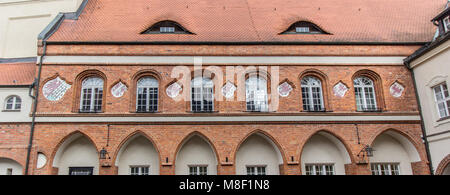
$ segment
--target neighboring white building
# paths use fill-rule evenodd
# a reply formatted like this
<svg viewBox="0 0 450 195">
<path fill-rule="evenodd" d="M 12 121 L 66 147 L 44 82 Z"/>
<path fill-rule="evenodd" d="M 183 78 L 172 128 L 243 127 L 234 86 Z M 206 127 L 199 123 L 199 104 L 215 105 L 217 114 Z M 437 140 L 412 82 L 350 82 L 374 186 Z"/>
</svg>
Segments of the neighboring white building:
<svg viewBox="0 0 450 195">
<path fill-rule="evenodd" d="M 83 0 L 54 0 L 50 1 L 46 0 L 0 0 L 0 58 L 14 58 L 33 57 L 37 56 L 37 39 L 38 35 L 53 19 L 59 12 L 73 12 L 77 10 Z"/>
<path fill-rule="evenodd" d="M 0 175 L 19 175 L 23 174 L 23 168 L 24 164 L 19 162 L 25 161 L 28 141 L 30 132 L 31 120 L 30 114 L 32 109 L 32 103 L 33 99 L 29 94 L 29 92 L 33 93 L 30 88 L 34 80 L 36 63 L 35 58 L 28 59 L 0 60 L 0 134 L 1 138 L 14 138 L 14 140 L 0 143 Z"/>
<path fill-rule="evenodd" d="M 34 80 L 36 64 L 34 59 L 29 59 L 28 61 L 14 62 L 3 63 L 0 60 L 0 67 L 2 71 L 0 71 L 0 104 L 1 108 L 0 117 L 0 123 L 8 123 L 17 122 L 21 123 L 26 122 L 31 122 L 30 114 L 32 109 L 32 99 L 29 94 L 30 94 L 30 87 Z"/>
<path fill-rule="evenodd" d="M 417 93 L 419 100 L 426 134 L 424 138 L 425 142 L 428 142 L 430 156 L 435 175 L 436 174 L 450 175 L 450 97 L 448 88 L 450 85 L 450 39 L 450 22 L 449 20 L 450 8 L 448 8 L 432 20 L 439 28 L 437 35 L 431 43 L 421 48 L 405 60 L 406 65 L 413 71 Z"/>
</svg>

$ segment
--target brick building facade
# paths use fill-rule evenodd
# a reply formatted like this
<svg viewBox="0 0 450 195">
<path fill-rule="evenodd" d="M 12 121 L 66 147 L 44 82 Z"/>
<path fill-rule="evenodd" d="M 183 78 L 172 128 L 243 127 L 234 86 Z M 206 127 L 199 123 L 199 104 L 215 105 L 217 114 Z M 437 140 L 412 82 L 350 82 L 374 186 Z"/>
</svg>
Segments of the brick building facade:
<svg viewBox="0 0 450 195">
<path fill-rule="evenodd" d="M 288 0 L 284 6 L 268 1 L 261 5 L 253 1 L 248 4 L 241 1 L 207 4 L 199 0 L 193 0 L 186 3 L 136 0 L 124 2 L 91 0 L 83 2 L 81 9 L 76 13 L 61 14 L 40 34 L 37 70 L 39 86 L 29 174 L 266 174 L 418 174 L 430 174 L 413 82 L 410 72 L 403 64 L 403 59 L 415 51 L 433 35 L 432 25 L 415 21 L 411 26 L 394 25 L 387 23 L 395 14 L 402 25 L 409 22 L 408 15 L 419 9 L 427 11 L 419 17 L 432 17 L 445 2 L 437 1 L 429 3 L 398 1 L 389 6 L 398 7 L 410 6 L 408 10 L 386 10 L 377 21 L 367 9 L 372 6 L 357 0 L 349 8 L 318 1 L 301 8 Z M 339 9 L 342 17 L 355 22 L 335 24 L 329 21 Z M 372 25 L 355 27 L 373 20 L 387 30 L 379 32 Z M 411 36 L 394 35 L 387 32 L 407 33 Z M 371 11 L 382 11 L 382 7 L 372 7 Z M 17 158 L 18 163 L 24 164 L 23 158 Z M 299 10 L 308 16 L 298 16 Z"/>
</svg>

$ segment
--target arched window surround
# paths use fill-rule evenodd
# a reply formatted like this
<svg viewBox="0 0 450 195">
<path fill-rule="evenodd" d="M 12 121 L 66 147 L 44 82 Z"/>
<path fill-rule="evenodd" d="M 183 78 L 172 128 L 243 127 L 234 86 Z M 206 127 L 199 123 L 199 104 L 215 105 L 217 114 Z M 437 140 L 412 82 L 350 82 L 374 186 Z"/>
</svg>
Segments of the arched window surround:
<svg viewBox="0 0 450 195">
<path fill-rule="evenodd" d="M 352 92 L 355 99 L 354 101 L 355 105 L 354 107 L 356 111 L 366 111 L 364 110 L 358 110 L 357 104 L 356 101 L 355 86 L 354 81 L 359 77 L 366 77 L 372 80 L 373 84 L 375 97 L 376 105 L 376 109 L 374 110 L 370 110 L 368 111 L 375 112 L 380 112 L 385 110 L 385 106 L 383 89 L 382 80 L 380 76 L 375 72 L 371 70 L 363 69 L 365 70 L 360 70 L 356 72 L 353 76 L 351 81 L 353 88 Z"/>
<path fill-rule="evenodd" d="M 223 82 L 222 78 L 219 78 L 218 74 L 211 69 L 197 69 L 199 70 L 194 70 L 190 72 L 190 79 L 186 86 L 183 85 L 183 92 L 185 89 L 187 90 L 185 96 L 186 94 L 185 108 L 187 113 L 194 113 L 198 114 L 207 113 L 215 113 L 219 112 L 220 106 L 220 101 L 218 101 L 218 96 L 219 98 L 221 94 L 219 94 L 223 85 L 224 85 Z M 205 78 L 210 79 L 213 85 L 212 89 L 214 90 L 212 91 L 213 97 L 213 106 L 212 111 L 204 112 L 196 112 L 192 111 L 192 105 L 191 107 L 192 99 L 192 80 L 196 78 L 201 77 Z"/>
<path fill-rule="evenodd" d="M 91 77 L 98 77 L 102 79 L 103 81 L 103 89 L 102 100 L 101 111 L 97 111 L 97 113 L 100 112 L 105 112 L 106 108 L 106 104 L 107 86 L 107 79 L 106 75 L 102 72 L 98 70 L 87 70 L 82 72 L 76 77 L 75 82 L 75 90 L 76 90 L 74 94 L 72 112 L 77 113 L 81 112 L 80 111 L 81 99 L 82 91 L 81 93 L 83 81 L 88 78 Z"/>
<path fill-rule="evenodd" d="M 207 77 L 197 76 L 199 77 L 192 78 L 190 88 L 191 86 L 190 94 L 191 92 L 191 111 L 194 112 L 213 112 L 214 110 L 214 83 L 212 79 Z M 201 100 L 199 101 L 194 101 L 196 100 Z"/>
<path fill-rule="evenodd" d="M 304 71 L 303 71 L 298 78 L 299 78 L 300 88 L 301 90 L 301 83 L 303 78 L 308 77 L 313 77 L 319 80 L 321 84 L 322 94 L 323 107 L 323 111 L 330 112 L 332 111 L 332 107 L 330 103 L 329 94 L 330 94 L 328 86 L 328 79 L 325 73 L 321 72 L 320 70 L 312 69 L 308 69 Z M 309 111 L 303 109 L 303 98 L 301 94 L 300 95 L 301 101 L 300 110 L 303 111 Z"/>
<path fill-rule="evenodd" d="M 270 82 L 270 77 L 268 73 L 260 71 L 256 72 L 251 72 L 246 74 L 245 77 L 245 110 L 248 112 L 269 112 L 270 110 L 270 105 L 269 96 L 271 87 Z M 262 90 L 259 88 L 263 87 L 265 91 L 265 100 L 263 100 L 265 105 L 260 105 L 257 109 L 256 105 L 250 103 L 249 101 L 251 94 L 247 93 L 249 92 L 249 87 L 248 89 L 249 84 L 254 84 L 248 82 L 254 81 L 253 77 L 254 78 L 255 78 L 257 83 L 256 86 L 257 90 Z M 261 80 L 264 83 L 260 83 Z M 252 95 L 255 96 L 255 94 Z"/>
<path fill-rule="evenodd" d="M 131 94 L 129 110 L 130 113 L 138 113 L 137 110 L 137 98 L 138 82 L 141 78 L 148 77 L 153 77 L 158 83 L 158 93 L 157 98 L 158 96 L 157 106 L 157 110 L 152 112 L 152 113 L 156 113 L 161 111 L 162 110 L 163 100 L 161 97 L 162 92 L 161 89 L 161 77 L 158 73 L 158 72 L 152 69 L 145 69 L 147 70 L 142 70 L 137 72 L 132 78 L 133 78 L 133 82 L 131 86 Z"/>
</svg>

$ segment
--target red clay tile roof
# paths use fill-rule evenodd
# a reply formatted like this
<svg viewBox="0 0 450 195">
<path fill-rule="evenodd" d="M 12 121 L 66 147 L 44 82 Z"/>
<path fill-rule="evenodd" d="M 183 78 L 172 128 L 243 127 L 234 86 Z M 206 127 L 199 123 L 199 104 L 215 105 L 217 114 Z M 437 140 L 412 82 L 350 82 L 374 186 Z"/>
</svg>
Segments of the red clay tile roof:
<svg viewBox="0 0 450 195">
<path fill-rule="evenodd" d="M 15 63 L 0 63 L 0 85 L 29 85 L 33 83 L 35 77 L 36 63 L 37 62 L 19 62 Z"/>
<path fill-rule="evenodd" d="M 105 41 L 117 41 L 132 42 L 136 41 L 151 42 L 165 41 L 174 42 L 426 42 L 432 40 L 436 27 L 429 21 L 444 9 L 447 0 L 121 0 L 90 0 L 78 20 L 64 20 L 58 30 L 52 36 L 48 41 L 86 41 L 90 42 Z M 139 34 L 155 23 L 163 20 L 174 20 L 195 34 Z M 278 35 L 293 23 L 302 20 L 314 23 L 332 35 Z"/>
</svg>

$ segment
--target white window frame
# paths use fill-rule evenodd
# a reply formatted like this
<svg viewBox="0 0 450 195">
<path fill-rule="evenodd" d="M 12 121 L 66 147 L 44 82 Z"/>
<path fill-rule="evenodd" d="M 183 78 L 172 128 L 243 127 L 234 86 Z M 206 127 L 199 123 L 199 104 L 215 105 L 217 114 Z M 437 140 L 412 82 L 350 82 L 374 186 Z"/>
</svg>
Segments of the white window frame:
<svg viewBox="0 0 450 195">
<path fill-rule="evenodd" d="M 94 173 L 94 167 L 69 167 L 69 175 L 93 175 Z M 72 169 L 80 169 L 77 171 L 72 171 Z M 88 172 L 84 171 L 86 170 L 90 170 Z"/>
<path fill-rule="evenodd" d="M 214 85 L 213 81 L 209 78 L 201 77 L 195 77 L 195 78 L 191 80 L 191 111 L 194 112 L 213 112 L 214 110 Z M 200 110 L 195 110 L 196 106 L 194 106 L 194 100 L 199 101 L 200 101 Z M 210 98 L 209 102 L 211 103 L 211 110 L 207 109 L 209 105 L 204 103 L 204 101 L 208 101 L 209 97 Z M 201 100 L 197 100 L 194 96 L 198 98 Z"/>
<path fill-rule="evenodd" d="M 208 165 L 188 165 L 188 169 L 189 175 L 208 175 Z M 192 169 L 195 169 L 193 173 L 192 170 Z M 205 169 L 205 171 L 200 170 L 202 169 Z M 196 174 L 191 174 L 194 173 Z M 205 174 L 202 174 L 203 173 Z"/>
<path fill-rule="evenodd" d="M 267 112 L 268 110 L 268 99 L 267 80 L 264 78 L 258 75 L 252 75 L 247 79 L 245 83 L 246 89 L 246 109 L 247 111 L 258 112 Z M 260 98 L 258 98 L 262 93 L 264 97 Z M 252 109 L 249 109 L 249 105 Z"/>
<path fill-rule="evenodd" d="M 306 111 L 322 111 L 325 109 L 324 107 L 323 92 L 321 80 L 317 78 L 312 76 L 305 76 L 301 81 L 302 95 L 303 105 L 303 109 Z M 314 88 L 318 88 L 318 93 L 320 104 L 315 104 L 313 100 L 318 98 L 314 98 L 313 94 L 314 94 L 313 90 Z M 305 90 L 308 96 L 307 100 L 304 95 L 303 90 Z M 320 109 L 315 109 L 316 105 L 318 108 L 320 105 Z M 306 105 L 305 102 L 309 102 Z M 306 110 L 305 107 L 309 107 Z"/>
<path fill-rule="evenodd" d="M 299 26 L 301 27 L 295 27 L 296 34 L 297 33 L 310 33 L 310 27 L 305 27 Z"/>
<path fill-rule="evenodd" d="M 247 175 L 267 175 L 267 165 L 246 165 L 246 171 Z M 249 168 L 252 171 L 250 172 L 249 173 Z M 252 174 L 249 174 L 250 173 Z M 262 173 L 264 174 L 261 174 Z"/>
<path fill-rule="evenodd" d="M 434 94 L 434 97 L 438 114 L 439 118 L 444 118 L 450 116 L 450 109 L 448 104 L 447 101 L 450 101 L 450 95 L 449 93 L 447 84 L 444 82 L 442 83 L 437 85 L 431 88 Z M 440 109 L 439 108 L 439 104 L 443 104 L 444 106 L 444 115 L 441 115 Z M 438 100 L 438 95 L 436 92 L 436 88 L 439 88 L 440 90 L 439 95 L 441 95 L 442 99 L 440 100 Z M 445 97 L 444 89 L 444 85 L 446 86 L 447 90 L 447 97 Z"/>
<path fill-rule="evenodd" d="M 354 79 L 354 84 L 355 98 L 358 112 L 359 111 L 366 111 L 377 110 L 377 104 L 376 93 L 373 80 L 367 77 L 363 76 L 360 76 Z M 373 98 L 373 108 L 369 108 L 368 105 L 370 105 L 369 102 L 369 97 L 366 97 L 366 90 L 370 90 L 372 92 Z M 358 100 L 357 95 L 357 88 L 361 89 L 360 90 L 360 99 L 363 99 L 360 103 Z M 368 85 L 363 82 L 363 79 L 370 81 L 370 84 Z M 362 103 L 362 105 L 358 104 Z M 358 84 L 356 83 L 359 82 Z"/>
<path fill-rule="evenodd" d="M 445 32 L 448 32 L 446 31 L 450 30 L 449 28 L 450 24 L 450 16 L 446 16 L 442 21 L 443 21 L 443 24 Z"/>
<path fill-rule="evenodd" d="M 336 174 L 335 169 L 335 165 L 332 163 L 322 163 L 318 164 L 305 164 L 305 175 L 334 175 Z M 331 172 L 327 171 L 327 167 L 331 168 L 332 171 Z M 319 172 L 319 174 L 317 174 L 318 170 L 317 171 L 318 167 L 320 169 Z M 308 170 L 309 168 L 309 172 Z M 330 173 L 332 174 L 329 174 Z"/>
<path fill-rule="evenodd" d="M 103 107 L 103 90 L 104 82 L 102 78 L 97 76 L 93 76 L 91 77 L 85 78 L 82 83 L 81 91 L 80 96 L 80 111 L 83 112 L 91 112 L 102 111 Z M 88 105 L 84 105 L 85 98 L 85 94 L 86 95 L 84 91 L 85 89 L 87 90 L 91 90 L 90 95 L 90 100 L 89 98 L 90 104 Z M 97 107 L 100 106 L 100 110 L 96 110 L 95 107 Z M 100 95 L 101 93 L 101 99 L 96 96 Z M 89 110 L 83 108 L 88 107 L 89 105 Z M 102 91 L 98 93 L 94 92 L 97 91 Z M 100 101 L 100 104 L 97 104 L 98 101 Z"/>
<path fill-rule="evenodd" d="M 400 175 L 400 163 L 395 162 L 392 162 L 388 163 L 371 163 L 370 167 L 371 169 L 372 175 Z M 384 169 L 384 171 L 382 171 L 381 166 L 386 166 L 387 169 Z M 397 172 L 396 174 L 392 174 L 393 172 L 393 171 Z M 394 170 L 393 169 L 394 165 L 396 168 L 396 170 Z M 375 168 L 377 169 L 374 169 Z"/>
<path fill-rule="evenodd" d="M 4 107 L 4 110 L 13 111 L 20 111 L 22 107 L 22 100 L 19 96 L 15 95 L 11 96 L 10 96 L 7 98 L 6 99 Z M 12 99 L 12 103 L 8 103 L 8 102 L 11 98 Z M 11 109 L 8 109 L 8 105 L 11 105 Z M 20 108 L 15 108 L 18 106 Z"/>
<path fill-rule="evenodd" d="M 174 33 L 175 31 L 175 27 L 171 26 L 161 26 L 160 29 L 160 33 Z"/>
<path fill-rule="evenodd" d="M 150 175 L 150 165 L 130 165 L 129 170 L 130 175 Z M 136 169 L 137 171 L 137 173 L 133 173 L 133 169 Z M 147 173 L 144 172 L 145 168 L 147 171 Z"/>
<path fill-rule="evenodd" d="M 145 76 L 140 78 L 137 82 L 136 93 L 136 111 L 139 112 L 154 112 L 158 111 L 159 95 L 159 83 L 157 79 L 152 76 Z M 139 94 L 140 90 L 143 94 L 143 91 L 146 91 L 145 96 L 145 105 L 140 105 L 139 97 L 140 93 Z M 156 90 L 156 105 L 152 103 L 155 99 L 150 97 L 152 96 L 150 95 L 155 95 L 153 92 Z M 145 110 L 139 110 L 140 107 L 145 107 Z"/>
</svg>

